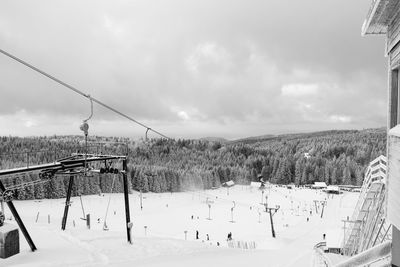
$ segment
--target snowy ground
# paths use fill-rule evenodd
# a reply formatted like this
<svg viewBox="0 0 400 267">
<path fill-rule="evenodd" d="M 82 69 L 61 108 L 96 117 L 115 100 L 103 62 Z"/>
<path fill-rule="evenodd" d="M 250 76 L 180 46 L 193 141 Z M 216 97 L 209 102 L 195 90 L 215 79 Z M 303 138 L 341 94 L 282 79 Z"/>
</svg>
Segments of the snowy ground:
<svg viewBox="0 0 400 267">
<path fill-rule="evenodd" d="M 60 229 L 65 200 L 21 201 L 14 202 L 38 249 L 34 254 L 20 232 L 21 253 L 4 260 L 0 258 L 0 266 L 174 266 L 242 266 L 253 263 L 264 263 L 268 266 L 311 266 L 314 259 L 313 246 L 322 240 L 322 234 L 339 235 L 343 232 L 341 220 L 351 215 L 359 193 L 346 193 L 327 198 L 325 193 L 309 189 L 290 189 L 275 187 L 263 194 L 259 189 L 239 185 L 229 189 L 224 188 L 213 190 L 179 193 L 143 194 L 143 210 L 140 209 L 139 192 L 134 192 L 130 196 L 130 209 L 133 226 L 133 245 L 126 243 L 126 233 L 123 194 L 115 194 L 100 196 L 95 195 L 82 197 L 85 212 L 91 214 L 92 228 L 88 230 L 82 217 L 82 211 L 79 198 L 74 198 L 70 209 L 66 232 Z M 226 237 L 230 231 L 236 241 L 255 242 L 258 249 L 248 250 L 227 247 Z M 272 238 L 269 215 L 261 204 L 267 194 L 269 207 L 281 206 L 273 218 L 277 238 Z M 321 220 L 321 204 L 316 214 L 314 200 L 328 200 Z M 109 231 L 102 230 L 108 199 L 111 198 L 107 221 Z M 212 201 L 210 221 L 207 202 Z M 231 210 L 234 200 L 236 205 L 233 211 L 233 224 L 231 220 Z M 195 231 L 199 230 L 200 240 L 195 239 Z M 6 208 L 6 218 L 11 216 Z M 187 231 L 187 240 L 185 240 L 185 231 Z M 38 211 L 39 219 L 35 222 Z M 206 240 L 206 233 L 211 240 Z M 10 224 L 16 222 L 7 220 Z"/>
</svg>

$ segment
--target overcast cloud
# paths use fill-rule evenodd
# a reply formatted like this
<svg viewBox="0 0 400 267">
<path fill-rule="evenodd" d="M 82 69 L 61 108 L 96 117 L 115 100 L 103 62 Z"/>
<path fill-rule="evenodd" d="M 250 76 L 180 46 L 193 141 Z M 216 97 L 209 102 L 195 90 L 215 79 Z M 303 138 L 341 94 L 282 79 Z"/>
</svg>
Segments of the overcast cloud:
<svg viewBox="0 0 400 267">
<path fill-rule="evenodd" d="M 205 136 L 218 136 L 230 138 L 268 134 L 335 129 L 358 129 L 384 126 L 386 122 L 386 62 L 383 37 L 360 37 L 361 26 L 371 3 L 367 0 L 289 0 L 211 0 L 75 1 L 21 1 L 2 1 L 0 12 L 0 47 L 162 132 L 173 137 L 195 138 Z M 0 54 L 0 135 L 31 135 L 80 134 L 79 123 L 89 115 L 89 101 Z M 96 105 L 93 118 L 90 122 L 90 133 L 97 135 L 143 136 L 145 130 Z"/>
</svg>

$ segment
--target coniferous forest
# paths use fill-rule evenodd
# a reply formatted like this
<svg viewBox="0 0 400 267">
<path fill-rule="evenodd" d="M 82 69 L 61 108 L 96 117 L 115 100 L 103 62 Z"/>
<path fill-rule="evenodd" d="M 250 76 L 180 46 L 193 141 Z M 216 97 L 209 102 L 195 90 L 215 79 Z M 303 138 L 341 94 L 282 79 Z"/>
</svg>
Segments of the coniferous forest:
<svg viewBox="0 0 400 267">
<path fill-rule="evenodd" d="M 127 138 L 99 137 L 91 137 L 91 141 L 103 142 L 102 148 L 96 147 L 98 154 L 107 148 L 107 153 L 128 154 L 128 177 L 130 189 L 146 192 L 175 192 L 219 187 L 223 183 L 230 180 L 240 184 L 248 184 L 252 181 L 257 181 L 260 174 L 271 183 L 304 185 L 320 181 L 332 184 L 361 185 L 366 167 L 370 161 L 386 152 L 386 129 L 380 129 L 330 131 L 301 134 L 257 137 L 232 141 L 220 140 L 175 140 L 157 139 L 134 141 Z M 50 137 L 1 137 L 0 150 L 0 169 L 5 169 L 51 162 L 75 152 L 84 152 L 81 136 L 52 136 Z M 92 173 L 88 176 L 76 175 L 72 195 L 97 194 L 105 192 L 123 192 L 122 175 Z M 14 198 L 21 199 L 61 198 L 66 196 L 69 176 L 54 176 L 49 182 L 38 184 L 14 191 Z M 1 178 L 6 187 L 14 186 L 39 179 L 39 174 L 32 173 L 19 176 Z M 112 145 L 112 142 L 123 142 L 127 145 Z"/>
</svg>

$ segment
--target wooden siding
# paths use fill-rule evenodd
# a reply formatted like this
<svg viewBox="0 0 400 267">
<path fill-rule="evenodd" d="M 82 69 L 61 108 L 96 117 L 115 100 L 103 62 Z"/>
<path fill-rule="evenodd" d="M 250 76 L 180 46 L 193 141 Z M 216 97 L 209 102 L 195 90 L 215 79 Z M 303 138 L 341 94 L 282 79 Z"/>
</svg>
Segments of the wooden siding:
<svg viewBox="0 0 400 267">
<path fill-rule="evenodd" d="M 397 43 L 397 45 L 393 47 L 390 53 L 389 52 L 390 67 L 392 70 L 398 68 L 400 64 L 400 43 Z"/>
<path fill-rule="evenodd" d="M 387 51 L 390 52 L 391 52 L 394 47 L 399 43 L 400 39 L 400 10 L 397 6 L 398 10 L 392 19 L 388 28 L 387 37 Z"/>
</svg>

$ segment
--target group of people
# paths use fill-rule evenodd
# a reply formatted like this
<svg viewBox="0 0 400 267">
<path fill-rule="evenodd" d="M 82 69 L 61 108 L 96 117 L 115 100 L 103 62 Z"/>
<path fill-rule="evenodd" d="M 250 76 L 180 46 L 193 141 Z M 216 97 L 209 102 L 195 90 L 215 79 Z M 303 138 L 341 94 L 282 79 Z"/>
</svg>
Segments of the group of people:
<svg viewBox="0 0 400 267">
<path fill-rule="evenodd" d="M 228 234 L 227 241 L 233 240 L 232 239 L 232 234 L 230 231 Z M 197 229 L 196 231 L 196 235 L 195 239 L 198 240 L 200 239 L 199 235 L 199 231 Z M 206 241 L 210 241 L 210 239 L 209 234 L 206 234 Z M 216 245 L 219 246 L 220 246 L 220 242 L 216 242 Z M 203 241 L 204 243 L 204 240 Z"/>
<path fill-rule="evenodd" d="M 199 232 L 200 231 L 196 230 L 196 240 L 200 239 L 199 238 Z M 209 241 L 210 239 L 209 240 L 209 236 L 210 235 L 206 234 L 206 240 Z"/>
</svg>

